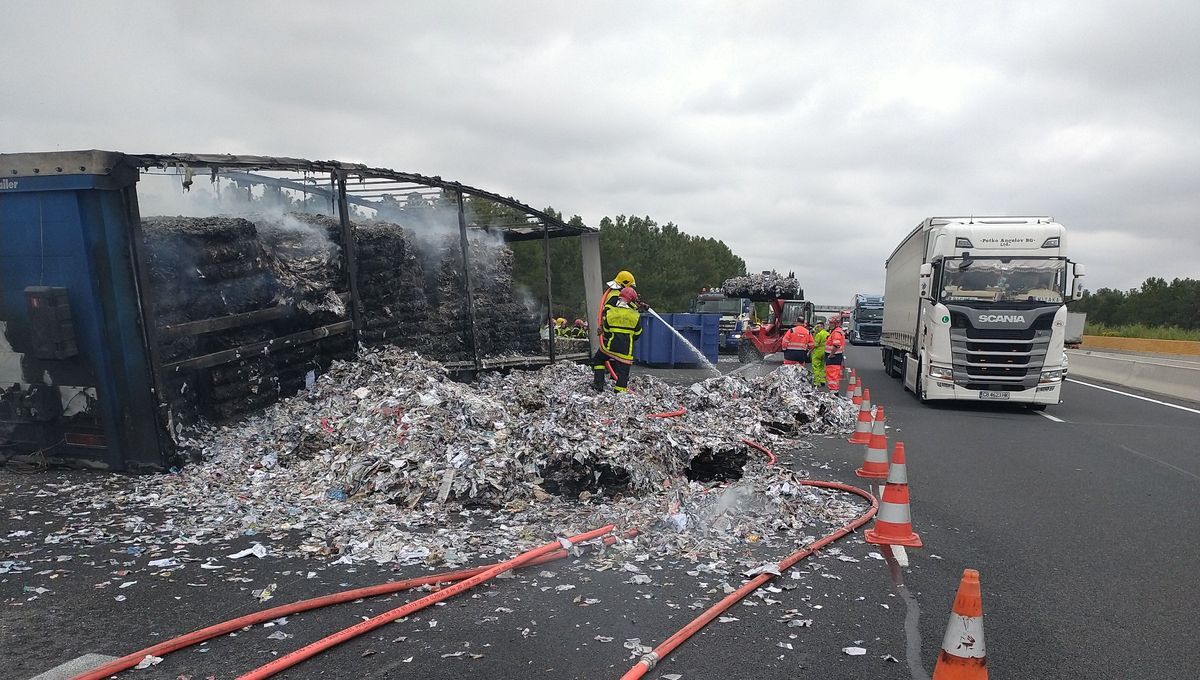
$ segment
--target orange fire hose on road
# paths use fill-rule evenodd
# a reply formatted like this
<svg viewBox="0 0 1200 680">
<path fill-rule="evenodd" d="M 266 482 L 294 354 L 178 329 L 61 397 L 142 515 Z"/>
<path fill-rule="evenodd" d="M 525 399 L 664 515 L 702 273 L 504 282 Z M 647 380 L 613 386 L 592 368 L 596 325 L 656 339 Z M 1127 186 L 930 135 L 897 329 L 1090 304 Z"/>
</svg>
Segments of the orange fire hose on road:
<svg viewBox="0 0 1200 680">
<path fill-rule="evenodd" d="M 250 626 L 299 613 L 365 598 L 391 594 L 423 586 L 460 581 L 480 574 L 495 565 L 483 566 L 428 575 L 349 590 L 281 605 L 235 618 L 182 635 L 121 657 L 90 671 L 73 677 L 72 680 L 101 680 L 134 667 L 148 655 L 162 656 Z M 570 554 L 562 547 L 526 563 L 525 567 L 540 565 L 566 557 Z M 608 536 L 603 539 L 603 544 L 612 545 L 618 540 L 616 536 Z M 634 537 L 638 531 L 630 529 L 621 538 Z"/>
<path fill-rule="evenodd" d="M 653 650 L 645 655 L 628 671 L 622 676 L 621 680 L 635 680 L 642 677 L 656 666 L 658 662 L 722 613 L 771 579 L 774 574 L 760 573 L 671 636 Z M 807 486 L 827 488 L 854 493 L 870 501 L 872 506 L 850 523 L 787 557 L 777 564 L 778 571 L 782 572 L 829 544 L 847 535 L 869 521 L 878 511 L 878 500 L 871 494 L 855 487 L 837 482 L 808 480 L 801 483 Z M 770 453 L 767 448 L 745 441 L 755 448 Z"/>
<path fill-rule="evenodd" d="M 303 647 L 243 675 L 237 680 L 263 680 L 291 667 L 341 643 L 421 610 L 435 603 L 440 602 L 493 578 L 501 573 L 528 563 L 542 556 L 565 548 L 562 543 L 555 541 L 488 568 L 480 573 L 441 590 L 364 621 Z M 573 544 L 600 537 L 615 529 L 612 524 L 565 539 Z"/>
</svg>

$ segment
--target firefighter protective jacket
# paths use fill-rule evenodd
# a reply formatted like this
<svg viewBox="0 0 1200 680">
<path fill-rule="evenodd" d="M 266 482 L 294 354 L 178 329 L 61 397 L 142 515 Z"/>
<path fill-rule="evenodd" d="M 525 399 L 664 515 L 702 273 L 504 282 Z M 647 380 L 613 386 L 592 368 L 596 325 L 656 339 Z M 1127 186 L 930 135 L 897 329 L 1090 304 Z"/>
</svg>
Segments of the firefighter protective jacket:
<svg viewBox="0 0 1200 680">
<path fill-rule="evenodd" d="M 825 352 L 826 356 L 843 353 L 846 341 L 844 332 L 840 327 L 836 327 L 829 331 L 825 344 Z"/>
<path fill-rule="evenodd" d="M 601 329 L 603 333 L 603 341 L 600 349 L 607 355 L 618 361 L 628 364 L 632 364 L 634 340 L 642 333 L 642 326 L 639 313 L 636 309 L 622 304 L 605 308 Z"/>
</svg>

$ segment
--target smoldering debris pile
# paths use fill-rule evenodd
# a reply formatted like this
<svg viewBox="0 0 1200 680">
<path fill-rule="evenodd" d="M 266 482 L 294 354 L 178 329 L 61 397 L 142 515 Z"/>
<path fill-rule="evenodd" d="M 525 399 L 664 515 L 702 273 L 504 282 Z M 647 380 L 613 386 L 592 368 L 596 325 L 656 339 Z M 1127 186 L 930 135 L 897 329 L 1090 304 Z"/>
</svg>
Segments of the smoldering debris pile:
<svg viewBox="0 0 1200 680">
<path fill-rule="evenodd" d="M 789 366 L 762 378 L 723 377 L 683 388 L 636 376 L 627 395 L 592 393 L 587 368 L 563 363 L 537 371 L 487 375 L 472 385 L 450 381 L 441 366 L 392 347 L 366 352 L 357 362 L 337 362 L 313 387 L 235 426 L 207 430 L 191 441 L 204 462 L 145 487 L 173 504 L 209 508 L 180 518 L 185 522 L 224 522 L 227 531 L 266 526 L 301 527 L 309 532 L 306 550 L 358 559 L 391 559 L 420 542 L 449 562 L 469 560 L 477 549 L 507 545 L 494 528 L 496 521 L 523 523 L 532 531 L 561 530 L 594 522 L 670 529 L 652 540 L 686 552 L 709 540 L 739 540 L 746 532 L 771 533 L 812 523 L 818 515 L 841 516 L 843 508 L 799 484 L 800 476 L 780 466 L 768 469 L 741 441 L 746 436 L 780 448 L 804 447 L 814 435 L 848 432 L 855 418 L 848 401 L 813 390 L 801 371 Z M 743 512 L 706 490 L 711 483 L 741 479 L 736 486 L 754 498 L 755 513 Z M 482 527 L 466 522 L 458 536 L 448 530 L 418 538 L 410 533 L 422 527 L 446 527 L 448 515 L 489 517 Z M 648 418 L 646 414 L 684 407 L 689 412 L 682 418 Z M 452 545 L 456 559 L 443 557 Z"/>
<path fill-rule="evenodd" d="M 341 227 L 337 218 L 300 213 L 276 213 L 237 218 L 150 217 L 142 220 L 151 282 L 149 293 L 160 327 L 282 307 L 289 311 L 223 330 L 166 329 L 160 333 L 162 361 L 170 363 L 280 338 L 349 319 L 349 290 L 341 249 Z M 365 346 L 397 346 L 448 362 L 472 359 L 476 343 L 482 356 L 541 353 L 536 320 L 513 296 L 511 249 L 490 236 L 472 236 L 470 266 L 475 298 L 477 333 L 471 334 L 462 253 L 458 237 L 419 239 L 415 232 L 387 222 L 365 221 L 354 225 L 358 288 L 363 309 L 361 340 Z M 220 419 L 254 411 L 307 385 L 334 360 L 354 357 L 354 336 L 344 333 L 280 346 L 215 367 L 170 371 L 166 390 L 174 408 L 187 421 L 192 413 Z"/>
<path fill-rule="evenodd" d="M 793 275 L 783 276 L 773 271 L 730 278 L 722 284 L 721 291 L 726 295 L 732 297 L 763 300 L 778 299 L 799 299 L 803 294 L 798 280 Z"/>
</svg>

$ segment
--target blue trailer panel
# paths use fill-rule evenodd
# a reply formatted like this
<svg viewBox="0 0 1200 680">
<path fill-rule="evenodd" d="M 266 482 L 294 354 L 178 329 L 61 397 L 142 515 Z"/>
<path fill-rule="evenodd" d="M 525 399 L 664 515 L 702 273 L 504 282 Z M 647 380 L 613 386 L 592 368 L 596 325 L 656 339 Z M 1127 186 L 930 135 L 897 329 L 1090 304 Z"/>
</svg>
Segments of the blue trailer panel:
<svg viewBox="0 0 1200 680">
<path fill-rule="evenodd" d="M 173 450 L 155 394 L 152 365 L 147 349 L 136 271 L 137 226 L 136 171 L 120 154 L 92 152 L 63 154 L 13 154 L 0 156 L 0 285 L 0 385 L 5 389 L 0 404 L 0 443 L 4 444 L 2 455 L 42 455 L 46 460 L 120 470 L 161 469 L 169 465 Z M 51 359 L 34 341 L 45 314 L 35 306 L 59 292 L 65 297 L 58 329 L 70 336 L 78 353 Z"/>
</svg>

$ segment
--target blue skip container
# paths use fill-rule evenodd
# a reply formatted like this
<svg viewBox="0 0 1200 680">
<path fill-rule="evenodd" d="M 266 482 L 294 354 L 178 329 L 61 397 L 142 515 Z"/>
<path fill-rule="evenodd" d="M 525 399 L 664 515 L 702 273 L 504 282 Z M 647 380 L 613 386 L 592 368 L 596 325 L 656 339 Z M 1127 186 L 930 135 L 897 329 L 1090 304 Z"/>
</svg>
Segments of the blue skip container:
<svg viewBox="0 0 1200 680">
<path fill-rule="evenodd" d="M 648 312 L 642 315 L 643 332 L 635 344 L 634 361 L 641 365 L 664 367 L 685 367 L 698 366 L 702 363 L 692 350 L 665 325 Z M 719 354 L 719 315 L 709 314 L 675 313 L 661 315 L 663 320 L 682 335 L 703 354 L 708 361 L 716 364 Z"/>
</svg>

